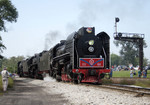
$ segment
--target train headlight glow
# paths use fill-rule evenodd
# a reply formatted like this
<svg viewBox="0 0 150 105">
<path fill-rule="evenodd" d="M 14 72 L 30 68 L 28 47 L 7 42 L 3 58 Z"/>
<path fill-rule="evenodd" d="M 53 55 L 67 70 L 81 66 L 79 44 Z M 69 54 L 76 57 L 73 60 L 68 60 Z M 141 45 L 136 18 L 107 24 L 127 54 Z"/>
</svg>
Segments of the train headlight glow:
<svg viewBox="0 0 150 105">
<path fill-rule="evenodd" d="M 89 43 L 89 45 L 94 45 L 94 40 L 90 40 Z"/>
<path fill-rule="evenodd" d="M 88 48 L 89 52 L 94 52 L 94 47 L 90 47 Z"/>
</svg>

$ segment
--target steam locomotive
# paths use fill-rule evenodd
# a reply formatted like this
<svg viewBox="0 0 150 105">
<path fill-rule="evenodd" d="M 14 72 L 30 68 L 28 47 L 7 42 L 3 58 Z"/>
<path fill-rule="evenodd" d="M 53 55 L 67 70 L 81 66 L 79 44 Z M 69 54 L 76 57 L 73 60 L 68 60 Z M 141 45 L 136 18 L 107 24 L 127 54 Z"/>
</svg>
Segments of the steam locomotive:
<svg viewBox="0 0 150 105">
<path fill-rule="evenodd" d="M 110 38 L 108 34 L 104 32 L 101 32 L 96 35 L 95 34 L 95 28 L 93 27 L 83 27 L 78 30 L 78 31 L 73 33 L 68 36 L 66 40 L 62 40 L 52 48 L 48 51 L 44 51 L 29 58 L 25 60 L 18 62 L 18 75 L 23 76 L 28 76 L 34 78 L 42 78 L 45 73 L 49 73 L 50 76 L 54 77 L 58 81 L 70 81 L 76 83 L 84 82 L 101 83 L 101 79 L 104 78 L 105 74 L 110 72 L 110 47 L 109 43 Z"/>
</svg>

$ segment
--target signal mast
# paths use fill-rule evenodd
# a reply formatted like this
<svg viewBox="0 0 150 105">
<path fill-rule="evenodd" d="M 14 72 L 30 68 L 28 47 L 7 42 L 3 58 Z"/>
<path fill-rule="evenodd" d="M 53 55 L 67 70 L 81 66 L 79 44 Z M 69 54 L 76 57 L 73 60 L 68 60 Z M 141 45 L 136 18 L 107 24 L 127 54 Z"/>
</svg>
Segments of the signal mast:
<svg viewBox="0 0 150 105">
<path fill-rule="evenodd" d="M 117 24 L 120 20 L 117 16 L 115 19 L 115 31 L 114 35 L 113 35 L 115 40 L 125 41 L 129 41 L 135 43 L 133 42 L 138 42 L 139 50 L 139 67 L 142 72 L 143 70 L 143 44 L 144 34 L 136 33 L 128 33 L 118 32 L 117 29 Z"/>
</svg>

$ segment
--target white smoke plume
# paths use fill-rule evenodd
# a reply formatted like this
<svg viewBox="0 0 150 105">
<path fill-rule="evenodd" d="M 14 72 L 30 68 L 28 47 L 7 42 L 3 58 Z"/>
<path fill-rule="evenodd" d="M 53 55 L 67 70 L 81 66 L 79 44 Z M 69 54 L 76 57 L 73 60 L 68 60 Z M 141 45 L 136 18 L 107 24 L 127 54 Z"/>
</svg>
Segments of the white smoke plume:
<svg viewBox="0 0 150 105">
<path fill-rule="evenodd" d="M 50 31 L 47 35 L 46 33 L 45 42 L 45 48 L 43 49 L 48 50 L 52 47 L 57 43 L 60 41 L 60 37 L 62 37 L 59 31 Z"/>
<path fill-rule="evenodd" d="M 136 22 L 140 20 L 142 21 L 144 18 L 148 18 L 144 15 L 142 15 L 145 11 L 147 6 L 144 6 L 149 4 L 150 0 L 124 0 L 126 1 L 118 0 L 83 0 L 79 6 L 79 7 L 80 12 L 77 19 L 70 22 L 66 25 L 66 29 L 75 30 L 83 26 L 95 26 L 95 24 L 99 23 L 99 26 L 103 26 L 103 24 L 107 24 L 110 25 L 108 23 L 114 22 L 115 17 L 119 17 L 122 20 L 135 20 Z M 107 19 L 108 21 L 105 20 Z"/>
<path fill-rule="evenodd" d="M 46 81 L 54 82 L 57 81 L 53 78 L 48 75 L 50 74 L 46 74 L 46 75 L 43 80 Z"/>
</svg>

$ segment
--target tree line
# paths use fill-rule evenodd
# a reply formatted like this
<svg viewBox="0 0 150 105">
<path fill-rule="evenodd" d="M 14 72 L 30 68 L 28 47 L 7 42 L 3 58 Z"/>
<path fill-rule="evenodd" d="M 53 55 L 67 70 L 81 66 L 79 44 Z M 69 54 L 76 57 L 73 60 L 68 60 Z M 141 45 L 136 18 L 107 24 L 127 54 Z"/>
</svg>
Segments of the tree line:
<svg viewBox="0 0 150 105">
<path fill-rule="evenodd" d="M 0 60 L 0 70 L 4 69 L 2 68 L 6 66 L 8 71 L 12 73 L 17 72 L 17 66 L 18 62 L 23 60 L 26 58 L 24 56 L 20 56 L 16 57 L 12 56 L 14 57 L 6 58 L 4 56 L 4 58 Z"/>
<path fill-rule="evenodd" d="M 123 56 L 119 56 L 119 55 L 113 53 L 111 54 L 111 64 L 112 66 L 117 65 L 118 66 L 118 65 L 125 65 L 128 66 L 129 64 L 133 64 L 133 66 L 136 66 L 139 65 L 139 58 L 138 57 L 133 58 L 133 60 L 127 59 L 125 60 Z M 147 65 L 150 65 L 150 63 L 147 58 L 146 58 L 143 59 L 143 66 L 147 66 Z M 132 56 L 128 56 L 132 58 Z M 134 60 L 134 61 L 133 61 Z"/>
<path fill-rule="evenodd" d="M 8 70 L 8 71 L 12 73 L 17 72 L 17 66 L 18 62 L 23 60 L 28 57 L 20 56 L 16 56 L 18 57 L 12 56 L 14 57 L 6 58 L 4 56 L 4 58 L 0 60 L 0 70 L 2 70 L 4 66 L 6 66 Z M 125 61 L 123 57 L 116 54 L 113 54 L 112 52 L 111 57 L 111 63 L 112 67 L 114 65 L 126 65 L 127 66 L 132 63 L 135 67 L 136 66 L 139 65 L 138 58 L 134 58 L 137 59 L 133 62 L 129 60 L 130 61 Z M 150 63 L 147 58 L 144 58 L 143 63 L 144 66 L 149 65 Z"/>
</svg>

